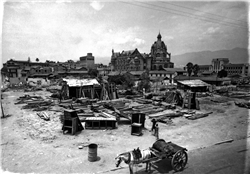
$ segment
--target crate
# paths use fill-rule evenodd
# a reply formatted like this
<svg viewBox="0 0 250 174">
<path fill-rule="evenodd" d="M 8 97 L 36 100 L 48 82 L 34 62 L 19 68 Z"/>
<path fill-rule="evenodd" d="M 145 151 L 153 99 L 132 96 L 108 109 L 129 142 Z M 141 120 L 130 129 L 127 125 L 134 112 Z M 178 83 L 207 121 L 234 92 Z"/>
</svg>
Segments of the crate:
<svg viewBox="0 0 250 174">
<path fill-rule="evenodd" d="M 145 118 L 146 120 L 145 115 L 144 113 L 132 113 L 131 120 L 131 124 L 135 123 L 139 123 L 143 126 L 141 127 L 144 128 L 145 122 Z"/>
<path fill-rule="evenodd" d="M 141 136 L 142 134 L 142 124 L 140 123 L 133 123 L 131 126 L 131 135 Z"/>
<path fill-rule="evenodd" d="M 97 118 L 89 117 L 84 120 L 85 122 L 85 128 L 88 129 L 115 129 L 116 127 L 116 123 L 117 123 L 116 119 L 101 118 Z"/>
<path fill-rule="evenodd" d="M 77 118 L 72 118 L 70 119 L 64 119 L 63 126 L 63 132 L 64 134 L 65 130 L 67 130 L 73 135 L 76 133 L 77 129 Z"/>
</svg>

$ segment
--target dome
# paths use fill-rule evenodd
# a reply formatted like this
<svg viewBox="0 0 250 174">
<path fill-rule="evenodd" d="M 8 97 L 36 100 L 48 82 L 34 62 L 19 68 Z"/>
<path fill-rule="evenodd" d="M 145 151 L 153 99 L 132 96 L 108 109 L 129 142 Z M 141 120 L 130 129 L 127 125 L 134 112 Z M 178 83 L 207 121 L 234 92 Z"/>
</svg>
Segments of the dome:
<svg viewBox="0 0 250 174">
<path fill-rule="evenodd" d="M 159 40 L 162 38 L 161 33 L 160 35 L 160 31 L 157 37 Z"/>
</svg>

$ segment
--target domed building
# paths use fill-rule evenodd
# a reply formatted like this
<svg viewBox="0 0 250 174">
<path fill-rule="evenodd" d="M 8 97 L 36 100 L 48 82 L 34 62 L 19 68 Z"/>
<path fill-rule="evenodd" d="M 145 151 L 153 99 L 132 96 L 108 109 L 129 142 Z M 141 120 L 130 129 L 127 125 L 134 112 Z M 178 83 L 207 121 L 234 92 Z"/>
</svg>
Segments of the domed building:
<svg viewBox="0 0 250 174">
<path fill-rule="evenodd" d="M 142 54 L 139 52 L 137 48 L 134 50 L 125 51 L 119 52 L 115 52 L 112 48 L 111 64 L 113 72 L 114 71 L 143 71 L 147 69 L 150 71 L 159 71 L 163 70 L 164 72 L 164 68 L 172 68 L 174 67 L 174 63 L 170 62 L 171 58 L 171 53 L 167 52 L 167 47 L 164 42 L 164 41 L 161 40 L 162 37 L 160 33 L 159 33 L 157 37 L 157 41 L 155 41 L 151 47 L 151 50 L 149 54 L 144 53 Z"/>
<path fill-rule="evenodd" d="M 151 57 L 151 64 L 150 69 L 153 70 L 163 70 L 163 68 L 172 68 L 174 67 L 174 63 L 170 62 L 171 58 L 171 53 L 168 53 L 167 51 L 167 47 L 164 42 L 164 41 L 161 40 L 162 37 L 160 33 L 159 33 L 157 37 L 157 41 L 153 42 L 155 43 L 151 46 L 150 59 Z"/>
</svg>

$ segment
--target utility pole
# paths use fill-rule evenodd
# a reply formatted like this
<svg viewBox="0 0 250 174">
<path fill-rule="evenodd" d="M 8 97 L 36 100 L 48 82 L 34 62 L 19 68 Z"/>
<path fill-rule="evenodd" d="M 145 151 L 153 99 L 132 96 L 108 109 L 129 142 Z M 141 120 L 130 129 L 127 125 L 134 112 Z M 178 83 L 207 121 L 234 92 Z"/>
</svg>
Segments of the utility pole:
<svg viewBox="0 0 250 174">
<path fill-rule="evenodd" d="M 1 90 L 2 86 L 1 88 L 2 85 L 0 81 L 0 103 L 3 116 L 4 117 L 3 107 L 2 102 L 2 88 Z"/>
</svg>

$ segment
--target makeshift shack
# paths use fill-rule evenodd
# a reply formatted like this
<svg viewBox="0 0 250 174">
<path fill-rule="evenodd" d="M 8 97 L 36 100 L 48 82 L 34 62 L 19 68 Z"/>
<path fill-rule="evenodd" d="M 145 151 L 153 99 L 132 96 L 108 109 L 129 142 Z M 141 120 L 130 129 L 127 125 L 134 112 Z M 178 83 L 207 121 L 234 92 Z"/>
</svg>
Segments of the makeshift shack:
<svg viewBox="0 0 250 174">
<path fill-rule="evenodd" d="M 177 87 L 178 89 L 189 90 L 193 92 L 207 92 L 209 88 L 211 85 L 206 83 L 201 80 L 197 80 L 199 79 L 195 80 L 187 80 L 177 81 Z"/>
<path fill-rule="evenodd" d="M 63 79 L 64 83 L 62 86 L 61 93 L 61 95 L 63 99 L 72 98 L 82 98 L 80 97 L 86 98 L 103 100 L 107 100 L 119 98 L 118 97 L 115 84 L 101 83 L 101 84 L 95 79 L 77 79 L 71 78 L 73 79 L 67 79 L 65 78 Z"/>
<path fill-rule="evenodd" d="M 101 92 L 101 86 L 96 79 L 68 79 L 64 78 L 63 81 L 67 82 L 62 86 L 62 94 L 67 96 L 67 98 L 71 98 L 76 97 L 74 98 L 87 97 L 92 99 L 96 98 L 99 98 L 98 94 Z M 65 99 L 65 96 L 64 97 Z"/>
<path fill-rule="evenodd" d="M 177 88 L 179 89 L 183 89 L 184 91 L 188 91 L 190 92 L 186 92 L 185 97 L 184 95 L 182 107 L 184 108 L 193 109 L 199 109 L 199 103 L 197 99 L 196 98 L 196 92 L 207 92 L 209 89 L 209 87 L 212 86 L 202 81 L 197 79 L 198 80 L 189 80 L 177 81 Z"/>
</svg>

